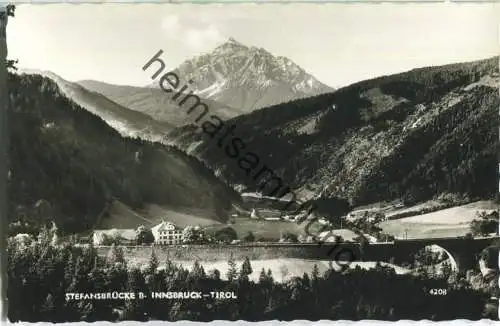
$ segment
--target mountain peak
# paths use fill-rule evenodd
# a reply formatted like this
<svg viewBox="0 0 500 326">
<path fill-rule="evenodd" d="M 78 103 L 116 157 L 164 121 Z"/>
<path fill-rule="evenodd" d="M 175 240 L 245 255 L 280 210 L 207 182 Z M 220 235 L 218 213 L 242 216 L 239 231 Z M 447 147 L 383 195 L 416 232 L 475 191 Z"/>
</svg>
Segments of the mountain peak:
<svg viewBox="0 0 500 326">
<path fill-rule="evenodd" d="M 225 42 L 216 47 L 216 49 L 225 49 L 223 50 L 232 49 L 236 50 L 241 49 L 248 49 L 248 47 L 243 44 L 244 43 L 239 42 L 235 39 L 233 37 L 229 37 Z"/>
<path fill-rule="evenodd" d="M 229 37 L 227 41 L 226 42 L 226 43 L 238 45 L 244 45 L 233 38 L 234 37 Z"/>
<path fill-rule="evenodd" d="M 333 89 L 323 84 L 289 59 L 282 57 L 277 57 L 263 48 L 255 46 L 248 46 L 236 41 L 233 37 L 229 37 L 226 42 L 216 47 L 213 51 L 185 61 L 178 67 L 178 71 L 186 80 L 193 79 L 197 82 L 191 85 L 193 91 L 204 98 L 213 100 L 231 107 L 241 108 L 246 111 L 251 111 L 255 109 L 295 99 L 333 91 Z"/>
</svg>

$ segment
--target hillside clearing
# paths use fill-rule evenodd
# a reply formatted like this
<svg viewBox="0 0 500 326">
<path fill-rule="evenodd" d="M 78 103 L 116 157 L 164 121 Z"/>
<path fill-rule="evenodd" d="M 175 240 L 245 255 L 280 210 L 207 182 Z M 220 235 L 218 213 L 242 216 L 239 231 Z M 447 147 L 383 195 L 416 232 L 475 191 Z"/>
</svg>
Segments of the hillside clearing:
<svg viewBox="0 0 500 326">
<path fill-rule="evenodd" d="M 385 233 L 391 234 L 399 238 L 405 237 L 405 232 L 407 232 L 407 238 L 413 238 L 446 237 L 454 237 L 463 236 L 469 232 L 469 225 L 471 221 L 475 219 L 478 212 L 484 211 L 489 212 L 493 211 L 495 207 L 493 202 L 488 201 L 480 201 L 446 209 L 429 213 L 393 220 L 383 222 L 379 224 Z"/>
<path fill-rule="evenodd" d="M 279 239 L 281 234 L 281 233 L 290 232 L 297 235 L 304 234 L 303 226 L 293 222 L 278 221 L 255 220 L 247 218 L 236 218 L 234 224 L 224 225 L 213 225 L 206 228 L 208 233 L 214 233 L 221 228 L 229 226 L 234 229 L 240 238 L 244 236 L 249 232 L 253 233 L 257 239 L 261 238 L 266 239 Z"/>
<path fill-rule="evenodd" d="M 206 226 L 215 225 L 221 225 L 223 224 L 211 217 L 216 216 L 216 212 L 201 209 L 197 209 L 181 207 L 170 207 L 153 204 L 149 204 L 142 210 L 139 211 L 152 220 L 155 225 L 159 223 L 164 219 L 171 222 L 180 227 L 184 227 L 190 225 Z"/>
<path fill-rule="evenodd" d="M 212 212 L 207 212 L 201 209 L 184 208 L 160 206 L 155 204 L 151 204 L 145 205 L 145 208 L 137 211 L 119 201 L 114 201 L 111 206 L 109 212 L 109 217 L 103 218 L 97 227 L 99 229 L 109 229 L 113 228 L 124 229 L 130 228 L 134 229 L 141 225 L 151 227 L 160 223 L 164 219 L 173 223 L 180 227 L 191 225 L 207 226 L 208 225 L 217 225 L 222 224 L 209 218 L 200 217 L 215 214 Z"/>
</svg>

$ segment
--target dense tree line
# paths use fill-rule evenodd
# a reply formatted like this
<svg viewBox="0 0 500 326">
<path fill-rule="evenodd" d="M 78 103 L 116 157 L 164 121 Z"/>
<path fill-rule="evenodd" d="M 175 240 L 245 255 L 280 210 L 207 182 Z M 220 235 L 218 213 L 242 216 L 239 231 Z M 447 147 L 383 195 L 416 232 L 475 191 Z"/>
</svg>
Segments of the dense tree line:
<svg viewBox="0 0 500 326">
<path fill-rule="evenodd" d="M 487 236 L 493 233 L 498 233 L 499 227 L 499 215 L 497 210 L 489 214 L 485 212 L 481 212 L 477 214 L 477 218 L 470 222 L 470 228 L 472 235 Z"/>
<path fill-rule="evenodd" d="M 110 200 L 118 199 L 135 209 L 146 203 L 170 204 L 213 209 L 222 220 L 238 196 L 214 176 L 212 172 L 196 159 L 174 148 L 142 140 L 123 137 L 97 116 L 90 113 L 63 95 L 54 81 L 39 75 L 9 75 L 8 83 L 10 106 L 9 115 L 10 149 L 9 153 L 10 167 L 8 185 L 10 221 L 23 220 L 39 226 L 45 219 L 54 219 L 63 232 L 77 232 L 92 228 Z M 51 203 L 51 211 L 44 217 L 35 212 L 35 204 L 42 199 Z M 186 179 L 194 176 L 203 182 L 203 186 Z"/>
<path fill-rule="evenodd" d="M 367 271 L 359 268 L 336 271 L 331 267 L 321 276 L 316 265 L 310 274 L 292 278 L 282 283 L 274 281 L 271 271 L 260 270 L 259 282 L 250 281 L 249 276 L 253 271 L 248 257 L 240 267 L 231 257 L 228 262 L 229 267 L 224 279 L 218 270 L 207 271 L 196 261 L 192 269 L 188 270 L 169 261 L 160 262 L 152 250 L 149 265 L 139 269 L 128 265 L 120 248 L 113 245 L 106 257 L 100 257 L 92 246 L 84 248 L 74 246 L 70 244 L 56 245 L 52 231 L 44 228 L 35 242 L 29 243 L 10 243 L 8 250 L 8 316 L 11 321 L 53 321 L 142 320 L 183 320 L 208 321 L 217 319 L 230 320 L 242 319 L 251 321 L 277 319 L 283 320 L 302 319 L 314 320 L 323 319 L 381 319 L 385 320 L 416 319 L 442 320 L 463 318 L 475 320 L 482 317 L 487 295 L 460 282 L 449 285 L 444 278 L 413 275 L 397 275 L 393 269 L 379 265 L 373 270 Z M 140 300 L 66 300 L 66 293 L 100 293 L 113 291 L 143 293 L 148 295 L 152 292 L 169 291 L 227 291 L 234 292 L 238 298 L 229 300 L 207 298 L 201 299 L 173 300 L 148 298 Z M 444 297 L 430 295 L 429 290 L 435 288 L 448 288 L 448 294 Z"/>
</svg>

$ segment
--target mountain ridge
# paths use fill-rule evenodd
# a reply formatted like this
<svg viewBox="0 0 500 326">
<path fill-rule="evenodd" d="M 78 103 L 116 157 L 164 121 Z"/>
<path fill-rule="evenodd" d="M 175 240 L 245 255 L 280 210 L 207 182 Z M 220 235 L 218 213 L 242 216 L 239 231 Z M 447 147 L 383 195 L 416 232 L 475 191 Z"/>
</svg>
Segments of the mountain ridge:
<svg viewBox="0 0 500 326">
<path fill-rule="evenodd" d="M 167 94 L 162 90 L 158 88 L 131 86 L 124 86 L 111 84 L 93 80 L 83 80 L 76 83 L 91 92 L 98 93 L 126 108 L 145 114 L 160 122 L 165 124 L 162 134 L 172 130 L 180 126 L 191 123 L 188 116 L 183 112 L 178 104 Z M 225 119 L 229 119 L 243 112 L 212 100 L 208 99 L 201 99 L 208 106 L 212 112 Z"/>
<path fill-rule="evenodd" d="M 111 100 L 100 93 L 91 91 L 77 83 L 68 81 L 53 72 L 33 69 L 21 69 L 19 73 L 24 74 L 38 74 L 49 78 L 56 82 L 62 92 L 78 104 L 94 114 L 98 115 L 107 122 L 107 123 L 121 134 L 128 137 L 140 137 L 147 140 L 154 141 L 165 141 L 164 135 L 165 131 L 174 128 L 174 126 L 164 121 L 157 120 L 147 114 L 130 109 Z"/>
<path fill-rule="evenodd" d="M 319 81 L 290 60 L 282 56 L 276 57 L 263 48 L 249 47 L 233 39 L 217 46 L 212 52 L 194 57 L 185 61 L 172 71 L 179 76 L 180 81 L 191 79 L 195 82 L 189 85 L 189 90 L 200 97 L 202 101 L 210 107 L 211 112 L 222 118 L 227 120 L 235 117 L 272 104 L 276 104 L 293 99 L 306 97 L 335 90 Z M 100 93 L 119 104 L 123 106 L 149 115 L 160 121 L 164 121 L 176 127 L 191 123 L 183 113 L 179 113 L 179 107 L 164 91 L 159 88 L 157 81 L 144 87 L 114 85 L 93 80 L 81 80 L 76 83 L 91 91 Z"/>
<path fill-rule="evenodd" d="M 226 104 L 232 107 L 239 107 L 249 111 L 291 100 L 334 91 L 334 89 L 320 82 L 288 58 L 281 56 L 275 56 L 262 47 L 247 46 L 231 38 L 226 42 L 220 44 L 211 52 L 188 59 L 179 65 L 174 71 L 185 80 L 194 80 L 192 87 L 196 93 L 202 97 L 212 99 Z"/>
</svg>

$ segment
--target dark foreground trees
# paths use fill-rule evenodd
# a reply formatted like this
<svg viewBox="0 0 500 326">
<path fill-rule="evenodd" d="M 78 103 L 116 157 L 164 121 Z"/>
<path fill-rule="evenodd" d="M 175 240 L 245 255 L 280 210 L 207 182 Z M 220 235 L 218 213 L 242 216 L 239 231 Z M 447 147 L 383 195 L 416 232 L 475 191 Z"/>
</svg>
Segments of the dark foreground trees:
<svg viewBox="0 0 500 326">
<path fill-rule="evenodd" d="M 271 271 L 255 270 L 247 258 L 239 267 L 234 261 L 230 262 L 233 273 L 229 281 L 217 270 L 206 271 L 197 261 L 190 271 L 170 262 L 151 258 L 150 265 L 143 269 L 134 268 L 130 262 L 125 263 L 120 250 L 114 247 L 106 257 L 100 257 L 94 247 L 80 248 L 69 245 L 53 247 L 48 236 L 28 246 L 10 245 L 7 270 L 8 280 L 9 320 L 14 321 L 53 321 L 140 320 L 189 320 L 200 321 L 244 319 L 252 321 L 278 319 L 284 320 L 301 319 L 315 320 L 322 319 L 381 319 L 386 320 L 417 319 L 443 320 L 460 318 L 469 319 L 481 319 L 488 298 L 482 293 L 459 285 L 450 287 L 444 279 L 427 279 L 421 276 L 397 275 L 394 270 L 381 266 L 373 270 L 351 269 L 338 272 L 330 268 L 322 275 L 317 268 L 301 277 L 290 277 L 283 283 L 275 282 Z M 149 295 L 153 292 L 176 291 L 233 292 L 239 299 L 220 299 L 210 298 L 181 300 L 163 299 L 152 299 Z M 106 300 L 67 300 L 67 293 L 111 293 L 124 292 L 144 293 L 147 297 L 143 299 L 127 300 L 118 298 Z M 448 288 L 447 296 L 431 296 L 428 291 L 434 288 Z"/>
<path fill-rule="evenodd" d="M 136 242 L 138 245 L 149 244 L 153 243 L 155 240 L 154 236 L 151 230 L 152 229 L 148 229 L 143 226 L 140 226 L 136 231 Z"/>
<path fill-rule="evenodd" d="M 486 236 L 492 233 L 496 233 L 498 229 L 499 222 L 498 218 L 499 218 L 498 212 L 496 211 L 489 214 L 485 212 L 481 212 L 477 214 L 477 218 L 473 220 L 470 224 L 470 229 L 472 234 L 476 236 Z"/>
</svg>

